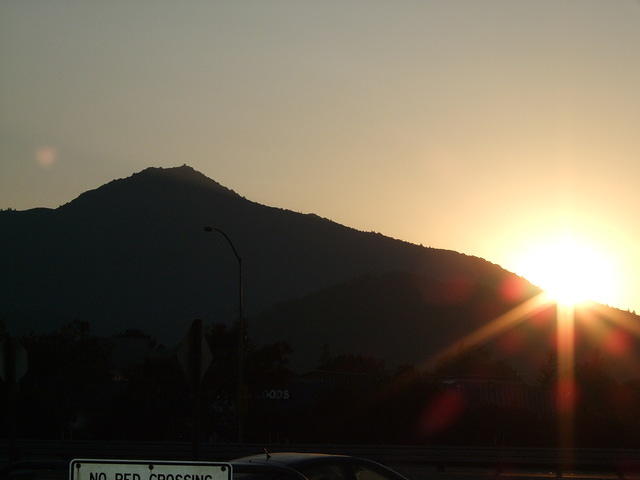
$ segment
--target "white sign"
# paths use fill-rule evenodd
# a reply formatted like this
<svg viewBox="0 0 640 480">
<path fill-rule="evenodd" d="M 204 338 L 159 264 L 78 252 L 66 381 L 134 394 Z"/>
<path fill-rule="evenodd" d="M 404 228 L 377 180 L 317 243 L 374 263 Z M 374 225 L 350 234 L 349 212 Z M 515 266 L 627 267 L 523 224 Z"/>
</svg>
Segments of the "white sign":
<svg viewBox="0 0 640 480">
<path fill-rule="evenodd" d="M 123 460 L 81 459 L 75 459 L 70 462 L 69 480 L 232 480 L 232 468 L 230 464 L 217 462 L 195 462 L 140 460 L 133 461 Z"/>
</svg>

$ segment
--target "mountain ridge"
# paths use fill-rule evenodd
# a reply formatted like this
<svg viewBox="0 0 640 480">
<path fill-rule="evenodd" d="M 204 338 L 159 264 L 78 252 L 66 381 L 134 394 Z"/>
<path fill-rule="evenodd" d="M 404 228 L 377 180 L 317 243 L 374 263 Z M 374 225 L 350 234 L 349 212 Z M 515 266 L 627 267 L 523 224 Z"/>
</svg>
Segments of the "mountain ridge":
<svg viewBox="0 0 640 480">
<path fill-rule="evenodd" d="M 237 194 L 237 193 L 189 166 L 185 164 L 178 167 L 148 167 L 127 177 L 115 179 L 100 186 L 83 192 L 74 199 L 60 206 L 55 210 L 69 208 L 88 200 L 105 195 L 110 195 L 122 189 L 128 189 L 133 187 L 144 188 L 154 183 L 167 184 L 176 184 L 181 183 L 192 188 L 203 188 L 216 193 L 232 197 L 244 198 Z"/>
<path fill-rule="evenodd" d="M 0 264 L 5 272 L 0 283 L 0 315 L 19 332 L 50 330 L 69 319 L 88 319 L 97 334 L 114 334 L 133 327 L 147 332 L 166 344 L 176 344 L 194 318 L 227 324 L 237 319 L 237 286 L 238 264 L 223 236 L 202 231 L 204 224 L 220 228 L 227 234 L 242 257 L 246 315 L 253 326 L 250 335 L 259 343 L 267 339 L 268 328 L 260 326 L 278 307 L 351 282 L 368 275 L 385 275 L 400 271 L 399 285 L 413 275 L 426 285 L 449 285 L 457 288 L 492 285 L 484 301 L 473 305 L 462 297 L 456 299 L 460 313 L 476 307 L 487 313 L 475 322 L 490 321 L 491 303 L 499 304 L 497 285 L 505 279 L 520 279 L 515 274 L 481 258 L 449 250 L 425 247 L 372 232 L 364 232 L 321 217 L 263 205 L 249 200 L 186 165 L 164 169 L 152 167 L 84 193 L 56 209 L 0 212 L 0 228 L 8 233 L 0 238 Z M 398 316 L 405 323 L 397 329 L 407 334 L 418 317 L 409 313 Z M 381 282 L 377 291 L 370 285 L 369 294 L 383 297 L 388 294 Z M 344 304 L 357 311 L 359 303 L 350 300 Z M 303 307 L 299 311 L 311 319 L 312 313 Z M 444 290 L 436 294 L 445 299 L 451 294 Z M 367 317 L 358 313 L 361 329 Z M 350 318 L 337 315 L 341 322 L 351 323 Z M 357 348 L 357 334 L 348 340 Z M 464 328 L 467 321 L 462 317 L 457 328 Z M 396 290 L 398 300 L 405 295 Z M 393 308 L 403 309 L 402 301 Z M 322 297 L 333 303 L 331 295 Z M 423 321 L 440 321 L 434 317 Z"/>
</svg>

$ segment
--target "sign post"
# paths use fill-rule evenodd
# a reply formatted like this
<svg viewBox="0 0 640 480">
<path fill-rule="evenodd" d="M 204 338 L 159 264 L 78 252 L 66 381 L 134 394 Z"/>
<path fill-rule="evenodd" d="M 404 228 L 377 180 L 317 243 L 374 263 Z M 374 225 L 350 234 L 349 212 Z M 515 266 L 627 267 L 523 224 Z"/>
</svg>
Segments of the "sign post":
<svg viewBox="0 0 640 480">
<path fill-rule="evenodd" d="M 193 416 L 192 445 L 193 457 L 196 461 L 199 457 L 199 452 L 201 413 L 201 389 L 202 379 L 212 361 L 212 357 L 211 352 L 202 331 L 202 320 L 196 319 L 192 323 L 189 331 L 184 339 L 179 345 L 177 353 L 178 359 L 184 370 L 188 381 L 193 391 Z"/>
</svg>

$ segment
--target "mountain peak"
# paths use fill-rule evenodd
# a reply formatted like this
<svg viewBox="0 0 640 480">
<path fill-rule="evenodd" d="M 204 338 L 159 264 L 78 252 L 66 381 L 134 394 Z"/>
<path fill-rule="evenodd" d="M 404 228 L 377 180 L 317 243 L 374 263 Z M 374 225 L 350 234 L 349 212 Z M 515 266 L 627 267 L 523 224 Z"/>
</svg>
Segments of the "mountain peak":
<svg viewBox="0 0 640 480">
<path fill-rule="evenodd" d="M 184 164 L 182 166 L 162 168 L 164 167 L 149 167 L 139 172 L 132 175 L 129 179 L 155 179 L 153 178 L 172 180 L 188 183 L 216 190 L 220 193 L 235 196 L 239 196 L 236 192 L 224 186 L 188 165 Z"/>
<path fill-rule="evenodd" d="M 144 196 L 166 194 L 170 191 L 191 192 L 199 190 L 213 193 L 224 197 L 243 198 L 232 190 L 222 185 L 189 166 L 185 164 L 181 166 L 164 168 L 160 167 L 149 167 L 126 178 L 116 179 L 95 189 L 84 192 L 74 200 L 60 207 L 63 208 L 78 207 L 92 201 L 105 201 L 112 202 L 114 198 L 118 198 L 122 201 L 136 201 Z"/>
</svg>

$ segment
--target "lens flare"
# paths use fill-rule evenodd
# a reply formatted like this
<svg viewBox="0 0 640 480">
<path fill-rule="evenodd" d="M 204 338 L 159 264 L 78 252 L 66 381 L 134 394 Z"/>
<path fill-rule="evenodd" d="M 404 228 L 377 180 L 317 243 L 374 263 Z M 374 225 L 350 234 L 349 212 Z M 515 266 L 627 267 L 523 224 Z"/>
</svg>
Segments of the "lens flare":
<svg viewBox="0 0 640 480">
<path fill-rule="evenodd" d="M 464 410 L 465 406 L 464 398 L 460 392 L 454 389 L 450 389 L 440 393 L 434 398 L 423 412 L 420 424 L 421 428 L 421 433 L 425 435 L 433 435 L 450 427 L 457 421 L 458 421 Z"/>
<path fill-rule="evenodd" d="M 47 169 L 53 166 L 57 160 L 57 149 L 53 147 L 49 146 L 44 146 L 37 149 L 35 154 L 37 164 L 41 167 Z"/>
</svg>

